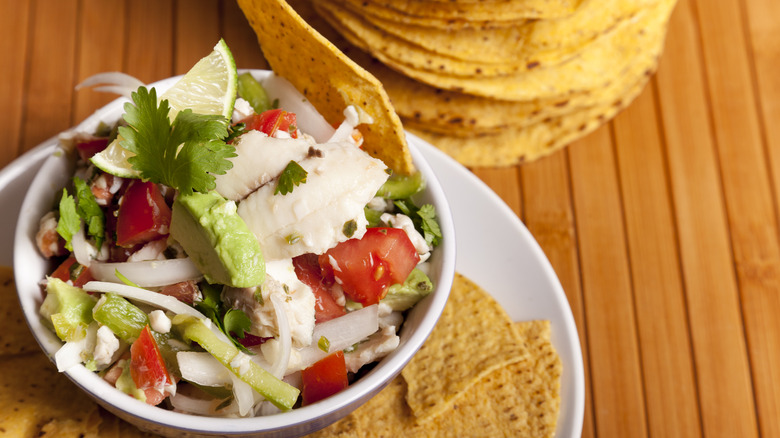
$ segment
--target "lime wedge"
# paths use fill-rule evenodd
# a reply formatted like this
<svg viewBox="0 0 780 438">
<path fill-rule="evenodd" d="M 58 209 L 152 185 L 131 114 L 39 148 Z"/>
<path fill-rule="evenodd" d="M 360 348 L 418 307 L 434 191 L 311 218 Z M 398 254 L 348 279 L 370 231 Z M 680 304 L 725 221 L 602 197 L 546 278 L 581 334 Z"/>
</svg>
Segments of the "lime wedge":
<svg viewBox="0 0 780 438">
<path fill-rule="evenodd" d="M 121 137 L 118 137 L 110 143 L 106 149 L 101 152 L 96 154 L 91 158 L 91 162 L 97 167 L 103 171 L 112 175 L 124 178 L 140 178 L 140 173 L 132 167 L 127 159 L 135 154 L 120 146 Z"/>
<path fill-rule="evenodd" d="M 160 96 L 160 100 L 167 99 L 171 108 L 169 116 L 172 121 L 178 112 L 184 109 L 190 109 L 195 113 L 210 115 L 223 115 L 230 120 L 237 93 L 237 74 L 235 62 L 229 49 L 224 40 L 220 39 L 212 52 L 197 63 L 175 84 Z M 124 178 L 140 178 L 140 173 L 132 167 L 127 159 L 135 154 L 120 146 L 121 139 L 117 138 L 103 151 L 93 156 L 91 160 L 94 165 L 107 173 Z"/>
<path fill-rule="evenodd" d="M 160 100 L 168 99 L 171 109 L 170 116 L 172 120 L 178 112 L 184 109 L 190 109 L 195 113 L 210 115 L 223 115 L 229 119 L 232 114 L 237 92 L 237 73 L 234 59 L 224 40 L 220 40 L 209 55 L 203 58 L 196 64 L 175 84 L 168 90 L 160 96 Z"/>
</svg>

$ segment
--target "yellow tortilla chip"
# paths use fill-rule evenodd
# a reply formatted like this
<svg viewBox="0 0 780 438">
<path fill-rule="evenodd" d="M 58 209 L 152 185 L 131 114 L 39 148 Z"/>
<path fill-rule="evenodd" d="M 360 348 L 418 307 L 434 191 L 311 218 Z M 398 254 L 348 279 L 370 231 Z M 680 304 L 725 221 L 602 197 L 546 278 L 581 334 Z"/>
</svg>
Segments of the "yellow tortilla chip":
<svg viewBox="0 0 780 438">
<path fill-rule="evenodd" d="M 423 437 L 500 436 L 544 438 L 554 436 L 560 407 L 560 381 L 562 370 L 561 362 L 551 342 L 549 321 L 530 321 L 513 324 L 520 342 L 526 344 L 530 354 L 527 359 L 496 369 L 477 382 L 443 412 L 430 421 L 419 422 L 406 402 L 408 387 L 407 381 L 402 377 L 397 378 L 375 397 L 340 421 L 316 433 L 312 437 L 347 436 L 376 437 Z"/>
<path fill-rule="evenodd" d="M 651 72 L 647 73 L 629 92 L 614 101 L 601 105 L 584 108 L 562 116 L 548 118 L 531 125 L 518 128 L 508 127 L 501 130 L 498 134 L 468 137 L 439 134 L 409 126 L 409 131 L 434 145 L 464 165 L 474 167 L 506 166 L 534 160 L 552 153 L 592 132 L 614 117 L 627 106 L 643 90 Z"/>
<path fill-rule="evenodd" d="M 283 0 L 239 0 L 239 5 L 255 32 L 266 59 L 274 72 L 290 81 L 317 109 L 330 124 L 337 124 L 344 120 L 343 110 L 349 105 L 354 105 L 359 112 L 370 116 L 374 123 L 358 126 L 364 138 L 363 149 L 373 156 L 380 159 L 397 173 L 406 174 L 412 173 L 414 169 L 401 122 L 394 110 L 384 89 L 377 79 L 352 61 L 310 26 Z"/>
<path fill-rule="evenodd" d="M 401 373 L 408 384 L 407 401 L 418 421 L 429 420 L 442 413 L 460 396 L 479 380 L 494 370 L 527 358 L 528 353 L 524 344 L 518 340 L 510 319 L 498 303 L 478 286 L 460 274 L 456 274 L 449 300 L 437 325 L 423 346 Z"/>
<path fill-rule="evenodd" d="M 23 437 L 97 437 L 101 420 L 97 405 L 69 381 L 67 377 L 58 373 L 52 363 L 43 354 L 29 354 L 2 358 L 0 364 L 0 427 L 8 436 Z"/>
<path fill-rule="evenodd" d="M 10 267 L 0 266 L 0 318 L 3 322 L 2 330 L 0 330 L 0 357 L 35 352 L 41 351 L 37 342 L 31 333 L 24 319 L 18 299 L 15 287 L 13 271 Z"/>
<path fill-rule="evenodd" d="M 488 76 L 476 74 L 472 76 L 457 76 L 453 70 L 456 62 L 440 62 L 435 68 L 443 67 L 443 71 L 434 71 L 420 68 L 420 63 L 426 64 L 427 60 L 413 57 L 395 58 L 385 51 L 375 50 L 371 54 L 392 68 L 410 77 L 438 88 L 505 100 L 527 100 L 551 98 L 607 86 L 614 78 L 632 71 L 636 58 L 644 53 L 647 47 L 656 45 L 657 41 L 663 38 L 665 25 L 676 0 L 662 0 L 657 4 L 638 13 L 635 20 L 626 21 L 624 25 L 585 46 L 577 55 L 559 64 L 545 68 L 538 66 L 520 73 L 497 76 Z M 345 30 L 344 35 L 354 43 L 360 43 L 356 37 Z"/>
</svg>

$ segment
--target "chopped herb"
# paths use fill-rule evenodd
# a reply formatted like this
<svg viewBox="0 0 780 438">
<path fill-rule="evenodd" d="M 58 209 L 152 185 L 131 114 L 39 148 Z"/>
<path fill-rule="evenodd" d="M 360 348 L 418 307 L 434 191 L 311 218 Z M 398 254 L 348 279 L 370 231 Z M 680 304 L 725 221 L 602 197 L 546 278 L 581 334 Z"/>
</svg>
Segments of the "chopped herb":
<svg viewBox="0 0 780 438">
<path fill-rule="evenodd" d="M 251 328 L 251 321 L 247 315 L 242 310 L 231 308 L 225 314 L 223 320 L 225 332 L 242 340 L 245 336 L 245 332 L 248 332 Z"/>
<path fill-rule="evenodd" d="M 296 232 L 285 237 L 285 241 L 290 245 L 294 245 L 301 240 L 302 236 Z"/>
<path fill-rule="evenodd" d="M 117 269 L 115 269 L 115 276 L 126 285 L 136 287 L 140 287 L 129 279 L 124 275 Z"/>
<path fill-rule="evenodd" d="M 307 171 L 301 167 L 298 163 L 293 160 L 291 160 L 283 171 L 279 177 L 274 194 L 278 194 L 285 195 L 293 191 L 294 187 L 306 182 L 307 178 Z"/>
<path fill-rule="evenodd" d="M 395 206 L 404 214 L 411 218 L 416 228 L 423 236 L 429 246 L 435 246 L 439 244 L 442 237 L 441 231 L 438 223 L 436 220 L 436 214 L 434 206 L 430 204 L 426 204 L 418 208 L 409 198 L 394 201 Z"/>
<path fill-rule="evenodd" d="M 126 102 L 124 120 L 130 125 L 118 128 L 123 140 L 121 146 L 136 155 L 128 159 L 133 168 L 139 171 L 143 179 L 173 187 L 183 193 L 189 194 L 194 191 L 207 192 L 215 188 L 215 174 L 223 174 L 232 167 L 232 163 L 227 159 L 236 156 L 234 147 L 225 143 L 223 139 L 227 137 L 229 121 L 222 115 L 205 115 L 193 113 L 190 109 L 179 111 L 172 123 L 169 118 L 170 107 L 167 99 L 158 103 L 155 89 L 148 90 L 144 87 L 140 87 L 137 91 L 132 93 L 133 103 Z"/>
<path fill-rule="evenodd" d="M 77 202 L 77 212 L 86 225 L 86 230 L 89 236 L 95 239 L 97 249 L 101 247 L 104 239 L 105 219 L 102 209 L 98 204 L 93 193 L 85 181 L 75 176 L 73 180 L 76 192 Z"/>
<path fill-rule="evenodd" d="M 56 230 L 60 236 L 66 241 L 65 247 L 72 252 L 72 238 L 80 230 L 80 220 L 78 215 L 74 198 L 68 194 L 66 189 L 63 189 L 63 194 L 59 206 L 59 218 Z"/>
<path fill-rule="evenodd" d="M 246 132 L 244 123 L 238 123 L 228 127 L 228 134 L 224 141 L 228 143 L 234 140 L 238 137 Z"/>
<path fill-rule="evenodd" d="M 322 335 L 318 341 L 318 348 L 319 348 L 326 353 L 328 353 L 330 348 L 330 344 L 329 340 L 325 337 L 323 336 Z"/>
<path fill-rule="evenodd" d="M 349 238 L 351 238 L 357 230 L 357 224 L 355 220 L 348 220 L 343 226 L 342 231 L 345 236 Z"/>
<path fill-rule="evenodd" d="M 211 320 L 231 341 L 238 349 L 248 354 L 255 354 L 239 343 L 236 337 L 237 335 L 239 339 L 244 337 L 244 332 L 251 328 L 251 322 L 246 314 L 242 311 L 238 309 L 225 309 L 220 297 L 221 293 L 221 289 L 215 285 L 204 283 L 201 288 L 203 295 L 203 299 L 199 302 L 195 304 L 195 307 Z"/>
<path fill-rule="evenodd" d="M 254 297 L 255 301 L 262 305 L 264 305 L 264 300 L 262 294 L 262 288 L 261 286 L 257 286 L 253 294 L 253 299 Z"/>
</svg>

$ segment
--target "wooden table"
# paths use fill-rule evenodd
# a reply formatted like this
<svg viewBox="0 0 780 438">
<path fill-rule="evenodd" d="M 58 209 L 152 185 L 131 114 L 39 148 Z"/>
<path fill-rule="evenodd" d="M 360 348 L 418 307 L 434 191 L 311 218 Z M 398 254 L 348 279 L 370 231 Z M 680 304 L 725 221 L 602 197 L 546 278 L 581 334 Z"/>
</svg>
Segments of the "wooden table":
<svg viewBox="0 0 780 438">
<path fill-rule="evenodd" d="M 545 251 L 562 282 L 578 326 L 585 364 L 587 395 L 583 437 L 655 436 L 660 437 L 780 437 L 780 2 L 773 0 L 681 0 L 672 18 L 666 49 L 658 72 L 643 94 L 611 123 L 560 152 L 536 162 L 512 168 L 475 170 L 476 174 L 493 187 L 526 224 Z M 74 91 L 74 85 L 94 73 L 119 69 L 148 82 L 184 72 L 223 36 L 235 53 L 239 67 L 265 68 L 253 34 L 234 2 L 205 0 L 195 1 L 2 0 L 0 10 L 0 133 L 0 168 L 47 138 L 75 124 L 113 97 L 97 93 Z"/>
</svg>

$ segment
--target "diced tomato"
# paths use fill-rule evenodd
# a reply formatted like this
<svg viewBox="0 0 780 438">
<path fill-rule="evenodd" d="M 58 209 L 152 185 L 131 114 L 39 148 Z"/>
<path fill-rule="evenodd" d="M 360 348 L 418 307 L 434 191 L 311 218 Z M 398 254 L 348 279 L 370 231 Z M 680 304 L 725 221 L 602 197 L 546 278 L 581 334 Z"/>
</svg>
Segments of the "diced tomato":
<svg viewBox="0 0 780 438">
<path fill-rule="evenodd" d="M 155 405 L 160 403 L 165 397 L 165 387 L 172 384 L 172 380 L 161 354 L 158 346 L 151 332 L 148 324 L 141 332 L 137 340 L 132 344 L 130 349 L 131 355 L 130 370 L 131 376 L 137 388 L 145 392 L 147 399 L 147 403 Z"/>
<path fill-rule="evenodd" d="M 88 268 L 77 263 L 75 256 L 71 255 L 52 272 L 51 277 L 57 278 L 66 282 L 70 279 L 75 287 L 81 287 L 88 282 L 95 279 Z"/>
<path fill-rule="evenodd" d="M 109 143 L 109 138 L 107 137 L 84 136 L 76 139 L 75 144 L 79 154 L 82 160 L 86 161 L 96 154 L 106 149 Z"/>
<path fill-rule="evenodd" d="M 271 109 L 259 114 L 254 114 L 244 119 L 239 123 L 245 123 L 245 130 L 257 130 L 263 132 L 269 136 L 273 136 L 277 130 L 287 131 L 293 138 L 297 138 L 296 119 L 296 115 L 280 109 Z"/>
<path fill-rule="evenodd" d="M 314 293 L 315 299 L 315 319 L 316 323 L 324 322 L 341 316 L 346 313 L 344 306 L 339 305 L 330 293 L 329 288 L 323 278 L 317 255 L 313 254 L 304 254 L 293 258 L 293 263 L 298 279 L 310 287 Z"/>
<path fill-rule="evenodd" d="M 190 281 L 184 281 L 170 285 L 164 286 L 160 291 L 161 294 L 168 295 L 188 304 L 192 304 L 201 297 L 200 291 L 194 281 L 188 280 Z"/>
<path fill-rule="evenodd" d="M 361 239 L 351 239 L 341 243 L 319 256 L 319 263 L 324 271 L 332 272 L 336 280 L 343 288 L 345 293 L 350 299 L 366 306 L 378 303 L 387 294 L 387 288 L 393 284 L 403 283 L 419 261 L 419 255 L 404 230 L 393 228 L 369 228 Z M 335 265 L 330 265 L 332 257 Z"/>
<path fill-rule="evenodd" d="M 343 390 L 348 387 L 348 379 L 344 355 L 342 351 L 338 351 L 318 361 L 308 368 L 301 371 L 302 383 L 302 397 L 303 405 L 308 405 L 333 395 Z"/>
<path fill-rule="evenodd" d="M 119 206 L 116 227 L 116 242 L 118 246 L 128 247 L 160 238 L 168 235 L 171 219 L 171 209 L 166 203 L 158 186 L 151 182 L 145 182 L 138 180 L 133 180 L 128 187 Z"/>
</svg>

